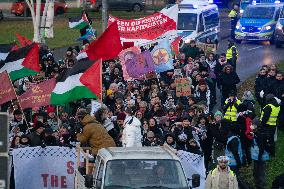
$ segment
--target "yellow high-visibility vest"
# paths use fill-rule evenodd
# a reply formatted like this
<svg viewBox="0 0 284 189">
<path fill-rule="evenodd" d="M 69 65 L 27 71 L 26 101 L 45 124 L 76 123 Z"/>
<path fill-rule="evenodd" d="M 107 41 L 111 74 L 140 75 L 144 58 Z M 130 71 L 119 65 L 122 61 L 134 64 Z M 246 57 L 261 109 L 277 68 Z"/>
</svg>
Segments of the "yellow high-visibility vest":
<svg viewBox="0 0 284 189">
<path fill-rule="evenodd" d="M 265 108 L 265 107 L 270 106 L 272 110 L 268 120 L 266 124 L 273 126 L 276 126 L 277 122 L 277 118 L 280 111 L 280 107 L 277 107 L 271 104 L 267 104 L 263 109 Z M 260 119 L 262 120 L 264 112 L 263 111 L 262 109 L 261 115 L 261 118 Z"/>
<path fill-rule="evenodd" d="M 233 46 L 236 50 L 236 57 L 238 57 L 238 51 L 235 45 L 232 46 L 232 47 L 227 50 L 226 55 L 226 59 L 232 59 L 233 57 Z"/>
<path fill-rule="evenodd" d="M 236 10 L 232 9 L 229 14 L 228 17 L 230 17 L 232 19 L 236 17 L 237 17 L 238 14 Z"/>
<path fill-rule="evenodd" d="M 231 107 L 230 105 L 225 113 L 224 118 L 228 120 L 235 121 L 237 121 L 237 109 L 233 104 Z M 242 101 L 238 100 L 235 102 L 239 105 L 241 102 Z M 228 100 L 227 101 L 226 99 L 225 104 L 228 104 Z"/>
</svg>

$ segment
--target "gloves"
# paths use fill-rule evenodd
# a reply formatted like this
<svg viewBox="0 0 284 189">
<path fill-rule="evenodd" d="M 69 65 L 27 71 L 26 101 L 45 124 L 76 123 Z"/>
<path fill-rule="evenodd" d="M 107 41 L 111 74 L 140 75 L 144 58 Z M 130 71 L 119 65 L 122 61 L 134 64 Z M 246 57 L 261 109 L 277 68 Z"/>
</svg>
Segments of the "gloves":
<svg viewBox="0 0 284 189">
<path fill-rule="evenodd" d="M 263 98 L 264 97 L 264 93 L 263 89 L 260 93 L 260 97 Z"/>
<path fill-rule="evenodd" d="M 281 100 L 279 98 L 275 97 L 274 98 L 277 102 L 279 105 L 281 102 Z"/>
</svg>

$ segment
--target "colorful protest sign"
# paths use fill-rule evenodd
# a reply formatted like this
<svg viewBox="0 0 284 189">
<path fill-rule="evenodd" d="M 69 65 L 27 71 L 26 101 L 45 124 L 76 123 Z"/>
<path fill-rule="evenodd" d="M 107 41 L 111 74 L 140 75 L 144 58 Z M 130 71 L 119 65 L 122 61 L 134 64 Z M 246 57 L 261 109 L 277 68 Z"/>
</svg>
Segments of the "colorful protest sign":
<svg viewBox="0 0 284 189">
<path fill-rule="evenodd" d="M 56 82 L 54 78 L 40 83 L 37 85 L 33 86 L 19 97 L 19 101 L 23 109 L 28 108 L 37 108 L 43 106 L 49 105 L 50 103 L 50 99 L 51 93 L 53 90 L 56 84 Z"/>
<path fill-rule="evenodd" d="M 122 51 L 119 55 L 120 61 L 122 65 L 122 67 L 124 79 L 128 80 L 132 78 L 136 78 L 137 79 L 141 77 L 143 75 L 150 72 L 154 71 L 154 66 L 152 57 L 150 52 L 148 51 L 144 51 L 141 53 L 139 48 L 137 47 L 132 47 Z"/>
<path fill-rule="evenodd" d="M 195 45 L 199 48 L 207 55 L 210 53 L 215 53 L 217 49 L 217 45 L 215 44 L 198 43 Z"/>
<path fill-rule="evenodd" d="M 187 96 L 191 95 L 191 83 L 189 79 L 187 78 L 177 78 L 175 79 L 176 89 L 176 96 L 179 97 L 183 96 Z"/>
<path fill-rule="evenodd" d="M 13 88 L 12 84 L 6 71 L 1 73 L 0 74 L 0 79 L 1 83 L 0 88 L 0 105 L 11 100 L 15 99 L 16 97 L 16 95 Z"/>
<path fill-rule="evenodd" d="M 164 10 L 164 9 L 160 12 L 141 18 L 137 19 L 121 19 L 110 15 L 109 18 L 108 25 L 110 25 L 114 22 L 117 21 L 119 33 L 120 33 L 121 41 L 124 42 L 129 41 L 127 42 L 133 41 L 136 46 L 145 43 L 149 42 L 157 38 L 167 37 L 168 38 L 174 38 L 177 34 L 176 26 L 178 7 L 176 4 L 175 6 L 168 8 Z"/>
<path fill-rule="evenodd" d="M 151 52 L 154 62 L 156 72 L 159 73 L 173 69 L 174 69 L 173 65 L 173 61 L 172 57 L 171 52 L 169 41 L 168 39 L 163 39 L 158 43 Z"/>
<path fill-rule="evenodd" d="M 44 147 L 46 148 L 38 147 L 30 147 L 14 149 L 13 152 L 13 160 L 14 168 L 15 188 L 20 189 L 34 189 L 57 188 L 74 188 L 74 184 L 75 170 L 77 169 L 76 158 L 76 152 L 75 148 L 51 146 Z"/>
</svg>

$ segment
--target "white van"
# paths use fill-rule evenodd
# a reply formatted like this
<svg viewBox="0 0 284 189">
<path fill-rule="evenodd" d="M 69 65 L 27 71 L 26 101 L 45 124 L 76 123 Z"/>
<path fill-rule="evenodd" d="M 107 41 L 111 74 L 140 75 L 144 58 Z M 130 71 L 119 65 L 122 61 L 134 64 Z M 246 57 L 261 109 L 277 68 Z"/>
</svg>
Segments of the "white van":
<svg viewBox="0 0 284 189">
<path fill-rule="evenodd" d="M 219 13 L 217 5 L 213 4 L 209 4 L 208 1 L 184 0 L 179 4 L 178 21 L 177 25 L 178 35 L 183 37 L 183 41 L 185 41 L 185 43 L 189 43 L 191 40 L 195 40 L 199 42 L 205 42 L 206 38 L 210 38 L 212 40 L 218 40 L 218 35 L 220 31 L 220 22 Z"/>
<path fill-rule="evenodd" d="M 143 189 L 162 188 L 189 189 L 189 187 L 195 188 L 200 186 L 200 175 L 192 175 L 192 178 L 187 179 L 179 159 L 169 147 L 134 147 L 127 148 L 117 147 L 108 148 L 100 149 L 96 158 L 94 172 L 86 176 L 85 180 L 82 175 L 81 177 L 79 172 L 76 173 L 78 179 L 75 182 L 76 189 L 96 188 L 97 189 L 135 189 L 139 188 Z M 160 169 L 162 169 L 163 177 L 162 175 L 159 180 L 157 174 L 161 173 Z M 192 186 L 189 186 L 189 180 L 192 180 Z"/>
</svg>

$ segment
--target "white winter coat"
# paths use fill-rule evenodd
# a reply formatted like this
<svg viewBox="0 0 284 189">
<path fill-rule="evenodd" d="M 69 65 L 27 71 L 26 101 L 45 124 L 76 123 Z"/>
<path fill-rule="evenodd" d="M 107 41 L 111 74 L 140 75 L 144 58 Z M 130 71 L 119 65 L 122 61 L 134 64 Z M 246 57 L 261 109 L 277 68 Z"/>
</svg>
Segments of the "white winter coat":
<svg viewBox="0 0 284 189">
<path fill-rule="evenodd" d="M 122 139 L 122 143 L 124 147 L 142 147 L 142 142 L 141 127 L 141 123 L 136 117 L 132 116 L 128 116 L 125 120 L 124 122 L 124 126 Z M 132 123 L 131 121 L 132 119 Z"/>
</svg>

